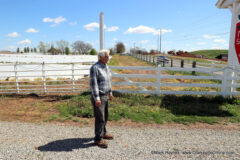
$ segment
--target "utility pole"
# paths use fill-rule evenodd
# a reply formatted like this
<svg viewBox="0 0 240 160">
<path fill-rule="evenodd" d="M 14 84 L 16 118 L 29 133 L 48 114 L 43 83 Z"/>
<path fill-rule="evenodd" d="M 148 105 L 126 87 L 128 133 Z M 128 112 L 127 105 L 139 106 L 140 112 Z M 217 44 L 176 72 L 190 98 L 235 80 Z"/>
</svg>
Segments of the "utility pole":
<svg viewBox="0 0 240 160">
<path fill-rule="evenodd" d="M 102 11 L 100 14 L 100 50 L 104 49 L 104 15 Z"/>
<path fill-rule="evenodd" d="M 161 52 L 161 41 L 162 29 L 160 29 L 160 36 L 159 34 L 160 38 L 160 54 Z"/>
<path fill-rule="evenodd" d="M 162 31 L 162 29 L 160 28 L 158 33 L 157 36 L 157 52 L 158 50 L 161 54 L 161 41 L 162 37 L 161 39 Z"/>
<path fill-rule="evenodd" d="M 159 51 L 159 34 L 157 34 L 157 51 Z"/>
</svg>

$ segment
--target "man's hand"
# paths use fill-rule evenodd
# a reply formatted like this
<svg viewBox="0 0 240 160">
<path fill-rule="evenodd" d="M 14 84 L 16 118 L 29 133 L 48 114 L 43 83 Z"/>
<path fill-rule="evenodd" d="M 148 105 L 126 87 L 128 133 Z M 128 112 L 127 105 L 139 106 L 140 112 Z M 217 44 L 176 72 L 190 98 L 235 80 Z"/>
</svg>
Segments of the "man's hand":
<svg viewBox="0 0 240 160">
<path fill-rule="evenodd" d="M 95 106 L 97 106 L 97 107 L 101 106 L 101 101 L 100 100 L 96 100 L 95 102 Z"/>
<path fill-rule="evenodd" d="M 109 98 L 112 102 L 114 100 L 114 96 L 111 94 L 110 93 Z"/>
</svg>

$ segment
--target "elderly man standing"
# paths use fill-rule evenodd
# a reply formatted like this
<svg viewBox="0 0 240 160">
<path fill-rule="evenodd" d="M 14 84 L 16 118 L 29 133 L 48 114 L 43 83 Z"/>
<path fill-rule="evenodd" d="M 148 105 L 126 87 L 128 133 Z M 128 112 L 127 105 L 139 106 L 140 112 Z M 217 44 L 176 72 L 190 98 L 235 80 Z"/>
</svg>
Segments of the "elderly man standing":
<svg viewBox="0 0 240 160">
<path fill-rule="evenodd" d="M 98 54 L 98 62 L 93 65 L 92 66 L 90 70 L 90 79 L 91 97 L 91 101 L 94 109 L 95 123 L 95 134 L 94 143 L 100 147 L 103 148 L 107 148 L 108 146 L 106 142 L 102 139 L 113 139 L 113 135 L 107 134 L 106 128 L 106 126 L 108 119 L 108 99 L 113 100 L 113 98 L 111 86 L 111 74 L 107 64 L 109 60 L 109 50 L 101 50 Z"/>
</svg>

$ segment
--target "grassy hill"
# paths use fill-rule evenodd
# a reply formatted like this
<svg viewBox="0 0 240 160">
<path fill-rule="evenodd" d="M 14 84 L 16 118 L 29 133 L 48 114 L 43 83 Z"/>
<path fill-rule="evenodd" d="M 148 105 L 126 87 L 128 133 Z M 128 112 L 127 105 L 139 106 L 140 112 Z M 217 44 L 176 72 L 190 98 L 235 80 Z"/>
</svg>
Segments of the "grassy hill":
<svg viewBox="0 0 240 160">
<path fill-rule="evenodd" d="M 196 51 L 190 52 L 190 54 L 199 55 L 203 55 L 207 57 L 208 58 L 214 58 L 221 54 L 228 54 L 228 50 L 200 50 Z"/>
</svg>

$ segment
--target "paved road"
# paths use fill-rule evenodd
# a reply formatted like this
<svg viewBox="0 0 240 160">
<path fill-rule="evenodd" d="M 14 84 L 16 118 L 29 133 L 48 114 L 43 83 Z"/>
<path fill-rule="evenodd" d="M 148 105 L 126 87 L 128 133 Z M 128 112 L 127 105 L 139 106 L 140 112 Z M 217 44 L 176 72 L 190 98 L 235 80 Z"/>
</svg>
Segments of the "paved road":
<svg viewBox="0 0 240 160">
<path fill-rule="evenodd" d="M 0 122 L 0 160 L 15 160 L 30 159 L 34 160 L 41 159 L 48 160 L 83 159 L 104 159 L 108 160 L 132 159 L 136 160 L 141 159 L 196 159 L 240 159 L 240 132 L 236 130 L 202 129 L 187 129 L 160 127 L 144 127 L 132 128 L 127 126 L 123 127 L 112 126 L 108 127 L 116 139 L 107 142 L 109 143 L 109 149 L 102 149 L 93 145 L 93 127 L 69 126 L 64 126 L 53 124 L 36 124 L 13 122 Z"/>
</svg>

